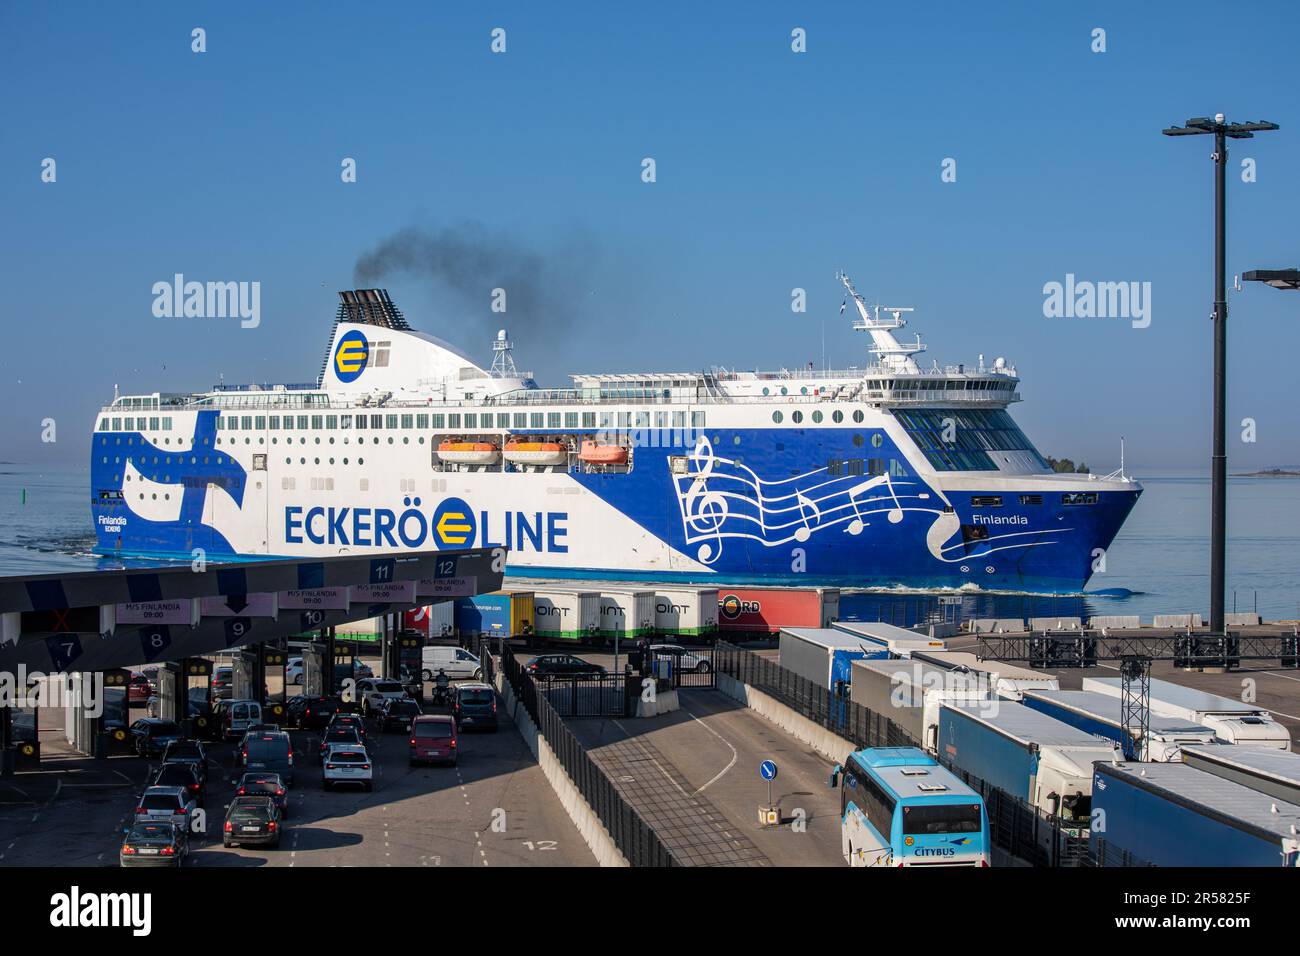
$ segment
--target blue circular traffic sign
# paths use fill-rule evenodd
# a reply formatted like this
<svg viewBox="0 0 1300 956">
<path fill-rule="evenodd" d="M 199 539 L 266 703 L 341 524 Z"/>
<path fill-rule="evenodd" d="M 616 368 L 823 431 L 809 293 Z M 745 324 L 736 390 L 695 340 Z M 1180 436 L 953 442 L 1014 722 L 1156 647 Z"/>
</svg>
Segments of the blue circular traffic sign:
<svg viewBox="0 0 1300 956">
<path fill-rule="evenodd" d="M 775 763 L 770 760 L 764 760 L 760 766 L 760 776 L 767 781 L 772 781 L 777 777 L 778 769 Z"/>
</svg>

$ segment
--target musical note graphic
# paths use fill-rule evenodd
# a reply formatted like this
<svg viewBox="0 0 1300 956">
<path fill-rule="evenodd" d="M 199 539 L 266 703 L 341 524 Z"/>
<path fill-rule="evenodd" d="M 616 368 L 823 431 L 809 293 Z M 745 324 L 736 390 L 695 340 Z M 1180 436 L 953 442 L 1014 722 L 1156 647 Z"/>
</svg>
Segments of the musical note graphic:
<svg viewBox="0 0 1300 956">
<path fill-rule="evenodd" d="M 948 564 L 1012 548 L 1030 547 L 1056 543 L 1051 540 L 1034 540 L 1037 536 L 1060 533 L 1071 529 L 1012 531 L 990 535 L 977 543 L 962 536 L 962 522 L 942 492 L 936 492 L 938 500 L 932 500 L 931 490 L 905 493 L 912 486 L 926 487 L 919 482 L 882 473 L 864 479 L 861 474 L 833 475 L 826 466 L 785 479 L 763 479 L 742 463 L 717 454 L 707 436 L 700 436 L 685 465 L 671 473 L 681 512 L 687 547 L 696 546 L 696 558 L 706 566 L 721 558 L 726 540 L 749 540 L 770 548 L 791 542 L 806 542 L 815 534 L 837 527 L 851 536 L 861 535 L 874 515 L 884 514 L 889 524 L 902 524 L 908 512 L 932 516 L 923 543 L 933 557 Z"/>
<path fill-rule="evenodd" d="M 708 565 L 720 557 L 725 539 L 750 539 L 771 547 L 792 541 L 805 542 L 814 534 L 840 525 L 851 535 L 861 534 L 870 515 L 884 512 L 892 524 L 901 522 L 907 509 L 938 513 L 934 507 L 904 508 L 903 500 L 929 498 L 929 494 L 900 495 L 896 485 L 911 485 L 909 481 L 897 482 L 886 473 L 863 480 L 861 474 L 834 476 L 825 467 L 786 479 L 763 479 L 742 463 L 717 455 L 707 436 L 702 436 L 686 463 L 685 473 L 673 474 L 688 545 L 698 545 L 697 558 Z"/>
</svg>

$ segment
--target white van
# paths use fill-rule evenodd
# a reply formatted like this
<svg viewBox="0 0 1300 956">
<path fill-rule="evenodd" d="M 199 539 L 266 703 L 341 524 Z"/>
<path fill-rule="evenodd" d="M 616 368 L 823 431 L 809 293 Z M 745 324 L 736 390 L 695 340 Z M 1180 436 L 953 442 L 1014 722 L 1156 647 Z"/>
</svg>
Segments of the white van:
<svg viewBox="0 0 1300 956">
<path fill-rule="evenodd" d="M 262 723 L 262 706 L 254 700 L 236 700 L 219 701 L 214 711 L 214 718 L 220 721 L 223 737 L 227 739 L 239 739 L 245 734 L 249 726 Z"/>
<path fill-rule="evenodd" d="M 432 681 L 440 670 L 444 670 L 449 679 L 482 679 L 483 673 L 481 664 L 478 658 L 468 651 L 456 646 L 430 645 L 422 649 L 422 677 L 424 681 Z"/>
</svg>

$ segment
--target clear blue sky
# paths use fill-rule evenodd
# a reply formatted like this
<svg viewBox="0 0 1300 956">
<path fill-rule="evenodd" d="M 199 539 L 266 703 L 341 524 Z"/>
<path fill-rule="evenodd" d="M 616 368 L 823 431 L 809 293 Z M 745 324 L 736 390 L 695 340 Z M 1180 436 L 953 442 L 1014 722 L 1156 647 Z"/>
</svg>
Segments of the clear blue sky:
<svg viewBox="0 0 1300 956">
<path fill-rule="evenodd" d="M 1113 468 L 1122 433 L 1139 475 L 1208 461 L 1211 276 L 1211 140 L 1162 138 L 1161 127 L 1206 113 L 1278 121 L 1283 129 L 1231 147 L 1229 270 L 1300 264 L 1300 124 L 1296 49 L 1300 20 L 1294 4 L 658 3 L 654 4 L 277 3 L 0 5 L 0 81 L 5 91 L 0 173 L 5 346 L 0 352 L 0 459 L 83 462 L 94 412 L 114 388 L 184 390 L 226 381 L 314 380 L 340 289 L 352 287 L 357 258 L 406 226 L 438 232 L 468 224 L 539 267 L 553 315 L 514 322 L 522 363 L 553 384 L 570 372 L 772 367 L 822 361 L 822 337 L 835 364 L 862 363 L 866 343 L 841 319 L 835 269 L 847 269 L 870 298 L 917 308 L 914 322 L 941 363 L 1005 355 L 1021 369 L 1025 402 L 1013 411 L 1043 452 Z M 1233 468 L 1300 464 L 1296 387 L 1300 295 L 1253 286 L 1231 297 L 1231 422 L 1256 418 L 1259 442 L 1230 444 Z M 395 274 L 383 281 L 415 326 L 459 343 L 487 362 L 488 292 L 467 298 L 418 275 Z M 154 318 L 151 286 L 180 272 L 192 279 L 260 281 L 263 324 L 247 331 L 231 320 Z M 1138 331 L 1122 320 L 1045 319 L 1042 286 L 1069 273 L 1088 280 L 1152 282 L 1152 326 Z M 808 314 L 790 312 L 791 288 L 808 289 Z M 1241 183 L 1238 162 L 1255 157 L 1259 181 Z M 191 53 L 190 30 L 205 27 L 209 52 Z M 358 183 L 340 182 L 342 158 L 357 159 Z M 39 442 L 44 417 L 58 421 L 57 444 Z M 806 28 L 808 53 L 790 52 L 792 28 Z M 507 30 L 506 54 L 489 52 L 492 28 Z M 39 181 L 44 157 L 57 159 L 57 184 Z M 940 182 L 943 158 L 957 159 L 957 182 Z M 658 182 L 641 182 L 642 158 L 656 159 Z M 1092 28 L 1106 29 L 1106 53 L 1090 51 Z"/>
</svg>

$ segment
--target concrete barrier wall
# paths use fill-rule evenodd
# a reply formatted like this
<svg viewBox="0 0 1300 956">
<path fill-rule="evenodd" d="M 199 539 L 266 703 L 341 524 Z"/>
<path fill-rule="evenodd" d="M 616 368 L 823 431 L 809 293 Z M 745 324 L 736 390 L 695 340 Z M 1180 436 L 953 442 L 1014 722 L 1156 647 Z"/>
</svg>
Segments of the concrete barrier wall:
<svg viewBox="0 0 1300 956">
<path fill-rule="evenodd" d="M 1172 614 L 1154 615 L 1153 626 L 1160 628 L 1174 628 L 1197 627 L 1202 625 L 1202 616 L 1199 612 L 1192 614 Z"/>
<path fill-rule="evenodd" d="M 1225 615 L 1225 626 L 1235 627 L 1244 626 L 1254 626 L 1261 624 L 1261 618 L 1259 614 L 1248 612 L 1227 612 Z"/>
<path fill-rule="evenodd" d="M 971 619 L 970 624 L 970 633 L 1019 633 L 1025 630 L 1025 622 L 1021 619 Z"/>
<path fill-rule="evenodd" d="M 1079 630 L 1082 626 L 1081 618 L 1069 616 L 1034 617 L 1029 620 L 1029 627 L 1031 631 Z"/>
<path fill-rule="evenodd" d="M 494 682 L 505 703 L 506 711 L 512 718 L 559 800 L 601 866 L 630 866 L 629 862 L 618 849 L 613 839 L 575 785 L 524 707 L 517 700 L 510 685 L 498 670 Z"/>
<path fill-rule="evenodd" d="M 1093 629 L 1107 628 L 1122 629 L 1137 628 L 1141 626 L 1139 615 L 1112 615 L 1110 616 L 1094 616 L 1089 621 L 1089 627 Z"/>
<path fill-rule="evenodd" d="M 857 749 L 852 742 L 824 728 L 768 695 L 728 675 L 721 673 L 717 675 L 718 688 L 722 693 L 743 704 L 812 748 L 827 759 L 835 763 L 841 763 L 849 754 Z"/>
</svg>

